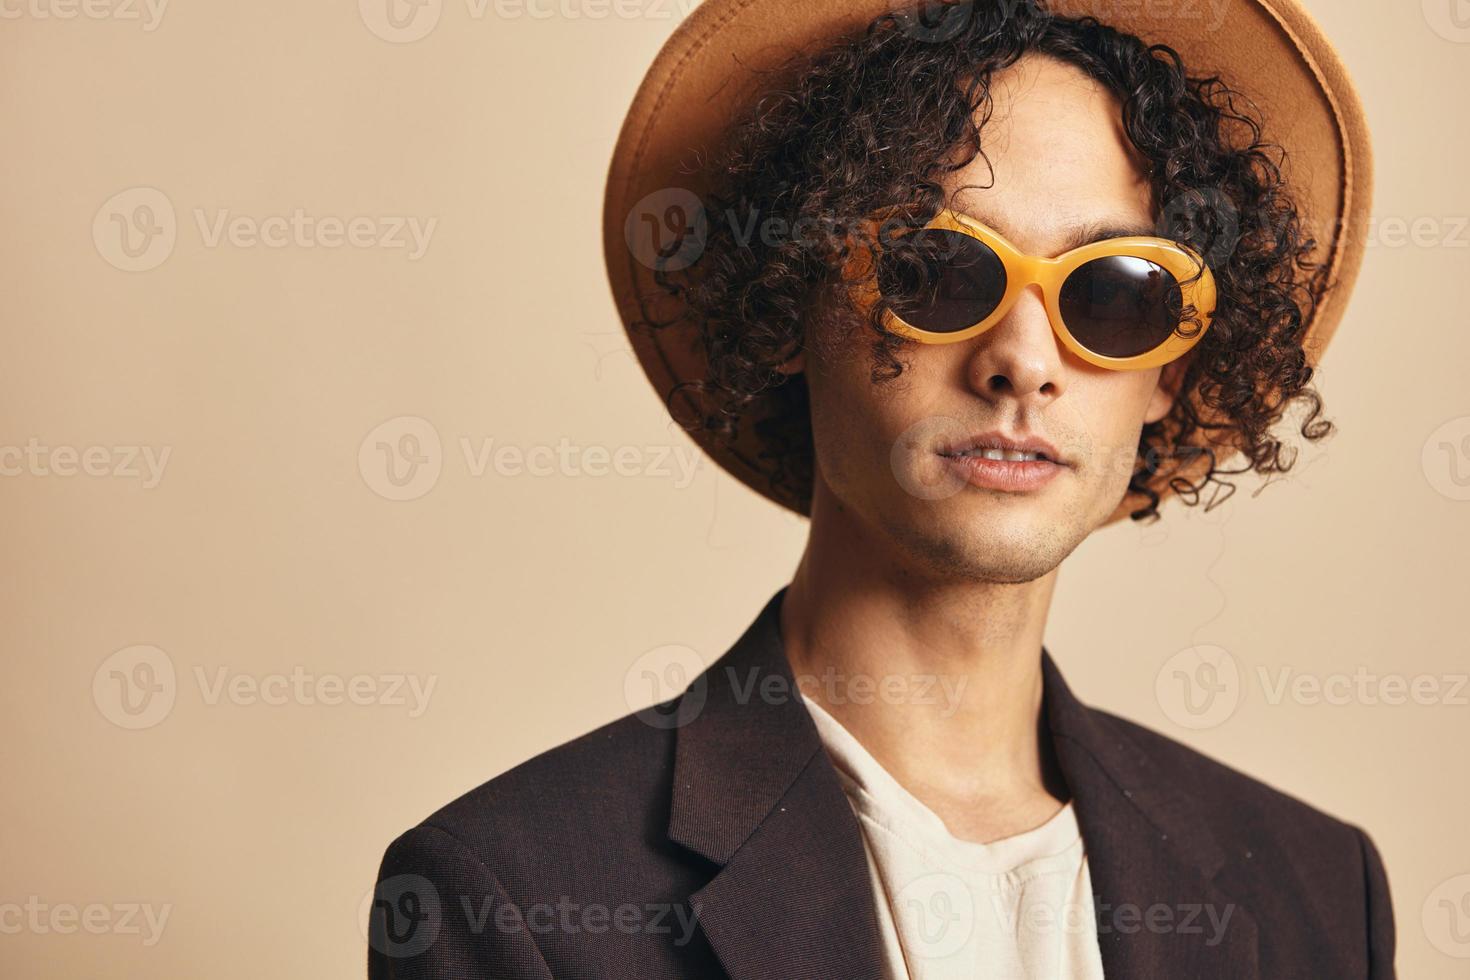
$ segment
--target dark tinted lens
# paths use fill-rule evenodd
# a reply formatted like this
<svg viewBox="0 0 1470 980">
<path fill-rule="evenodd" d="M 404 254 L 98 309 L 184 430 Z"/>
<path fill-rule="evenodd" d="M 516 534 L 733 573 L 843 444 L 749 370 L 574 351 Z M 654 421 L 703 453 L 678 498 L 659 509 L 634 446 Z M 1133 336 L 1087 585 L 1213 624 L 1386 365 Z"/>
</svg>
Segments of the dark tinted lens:
<svg viewBox="0 0 1470 980">
<path fill-rule="evenodd" d="M 957 332 L 980 322 L 997 307 L 1006 289 L 1005 267 L 994 251 L 973 237 L 945 229 L 925 229 L 904 235 L 901 246 L 881 253 L 877 270 L 878 286 L 898 316 L 917 328 L 938 333 Z"/>
<path fill-rule="evenodd" d="M 1084 263 L 1069 276 L 1060 290 L 1059 302 L 1063 320 L 1078 342 L 1098 354 L 1120 358 L 1138 355 L 1157 348 L 1178 326 L 1182 309 L 1182 296 L 1178 283 L 1169 271 L 1145 259 L 1128 256 L 1109 256 Z"/>
</svg>

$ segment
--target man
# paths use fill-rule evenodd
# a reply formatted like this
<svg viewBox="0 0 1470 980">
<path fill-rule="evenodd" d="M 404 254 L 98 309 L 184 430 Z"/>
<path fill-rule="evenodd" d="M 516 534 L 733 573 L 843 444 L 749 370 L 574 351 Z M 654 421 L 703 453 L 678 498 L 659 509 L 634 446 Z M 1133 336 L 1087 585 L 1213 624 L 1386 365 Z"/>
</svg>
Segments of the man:
<svg viewBox="0 0 1470 980">
<path fill-rule="evenodd" d="M 608 190 L 609 264 L 621 310 L 650 377 L 713 457 L 754 488 L 811 517 L 809 543 L 790 584 L 777 591 L 727 653 L 679 697 L 550 750 L 458 799 L 392 842 L 379 872 L 369 964 L 371 977 L 1092 978 L 1392 977 L 1395 935 L 1383 863 L 1365 832 L 1073 696 L 1041 642 L 1060 563 L 1094 530 L 1122 516 L 1155 517 L 1163 496 L 1216 482 L 1225 458 L 1242 451 L 1260 473 L 1282 468 L 1270 428 L 1290 401 L 1317 402 L 1308 382 L 1357 272 L 1371 161 L 1356 99 L 1328 45 L 1295 3 L 1237 3 L 1217 25 L 1135 12 L 1123 32 L 1031 3 L 957 5 L 891 18 L 881 3 L 708 0 L 659 54 L 624 128 Z M 1297 189 L 1271 158 L 1264 125 L 1227 83 L 1202 80 L 1134 34 L 1274 80 L 1272 92 L 1249 93 L 1292 120 L 1286 152 L 1318 181 Z M 689 145 L 717 147 L 696 172 L 678 164 Z M 641 249 L 636 233 L 648 217 L 666 236 Z"/>
</svg>

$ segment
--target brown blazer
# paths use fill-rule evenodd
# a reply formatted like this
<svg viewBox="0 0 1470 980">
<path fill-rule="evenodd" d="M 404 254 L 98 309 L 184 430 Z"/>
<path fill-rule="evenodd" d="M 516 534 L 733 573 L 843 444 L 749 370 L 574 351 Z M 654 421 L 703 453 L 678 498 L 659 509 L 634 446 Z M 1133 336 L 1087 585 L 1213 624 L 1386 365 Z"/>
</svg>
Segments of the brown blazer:
<svg viewBox="0 0 1470 980">
<path fill-rule="evenodd" d="M 861 831 L 805 708 L 795 694 L 779 631 L 780 589 L 723 657 L 676 699 L 613 722 L 523 763 L 452 802 L 392 842 L 383 859 L 373 908 L 368 974 L 372 978 L 506 978 L 731 978 L 735 980 L 877 980 L 883 976 L 879 936 Z M 1383 862 L 1366 833 L 1147 729 L 1077 701 L 1043 647 L 1044 713 L 1078 815 L 1092 875 L 1102 961 L 1107 977 L 1146 980 L 1392 978 L 1395 932 Z"/>
</svg>

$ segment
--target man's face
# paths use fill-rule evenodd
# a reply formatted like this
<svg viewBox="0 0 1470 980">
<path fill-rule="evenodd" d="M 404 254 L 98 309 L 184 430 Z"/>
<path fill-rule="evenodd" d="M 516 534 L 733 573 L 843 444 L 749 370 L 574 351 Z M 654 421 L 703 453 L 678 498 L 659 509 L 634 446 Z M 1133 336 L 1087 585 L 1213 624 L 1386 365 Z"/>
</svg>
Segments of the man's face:
<svg viewBox="0 0 1470 980">
<path fill-rule="evenodd" d="M 893 383 L 873 384 L 867 326 L 852 323 L 835 343 L 813 344 L 802 360 L 810 387 L 817 469 L 815 506 L 891 545 L 935 574 L 987 581 L 1025 582 L 1047 574 L 1115 510 L 1128 486 L 1142 425 L 1165 416 L 1172 400 L 1160 385 L 1162 371 L 1172 376 L 1182 364 L 1136 371 L 1116 371 L 1089 365 L 1065 348 L 1051 329 L 1038 287 L 1032 286 L 1004 319 L 980 335 L 954 344 L 914 345 L 899 353 L 905 372 Z M 995 112 L 983 129 L 983 156 L 951 176 L 947 191 L 969 186 L 951 199 L 953 209 L 979 218 L 1028 253 L 1052 257 L 1066 250 L 1068 237 L 1080 227 L 1152 228 L 1151 190 L 1121 127 L 1121 106 L 1112 95 L 1075 68 L 1046 57 L 1029 56 L 992 78 Z M 1034 490 L 996 489 L 966 483 L 940 454 L 940 441 L 991 431 L 1048 440 L 1067 464 Z"/>
</svg>

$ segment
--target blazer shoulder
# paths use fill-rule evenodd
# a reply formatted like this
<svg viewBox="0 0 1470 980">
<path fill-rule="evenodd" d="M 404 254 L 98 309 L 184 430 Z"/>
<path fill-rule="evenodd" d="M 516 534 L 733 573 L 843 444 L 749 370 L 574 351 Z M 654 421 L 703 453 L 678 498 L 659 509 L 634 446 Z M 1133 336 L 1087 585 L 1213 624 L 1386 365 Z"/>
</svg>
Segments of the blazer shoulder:
<svg viewBox="0 0 1470 980">
<path fill-rule="evenodd" d="M 1103 724 L 1123 735 L 1142 752 L 1148 763 L 1162 781 L 1178 787 L 1195 800 L 1200 812 L 1208 815 L 1217 836 L 1248 851 L 1253 843 L 1265 844 L 1260 853 L 1273 851 L 1272 842 L 1297 854 L 1327 851 L 1360 853 L 1365 847 L 1366 832 L 1355 824 L 1308 803 L 1298 797 L 1147 726 L 1100 709 L 1092 709 Z"/>
<path fill-rule="evenodd" d="M 523 862 L 528 855 L 543 854 L 550 848 L 640 840 L 651 821 L 666 820 L 673 767 L 673 730 L 658 725 L 662 716 L 635 711 L 541 752 L 468 791 L 438 809 L 401 836 L 429 829 L 449 835 L 489 868 Z"/>
<path fill-rule="evenodd" d="M 1390 980 L 1395 974 L 1394 961 L 1397 941 L 1389 883 L 1382 856 L 1368 831 L 1143 725 L 1093 708 L 1102 724 L 1137 748 L 1160 782 L 1178 789 L 1193 800 L 1195 814 L 1205 823 L 1240 873 L 1236 880 L 1257 894 L 1263 908 L 1282 921 L 1289 915 L 1308 915 L 1324 935 L 1336 935 L 1340 950 L 1354 949 L 1352 937 L 1362 931 L 1359 961 L 1368 965 L 1368 976 Z"/>
</svg>

